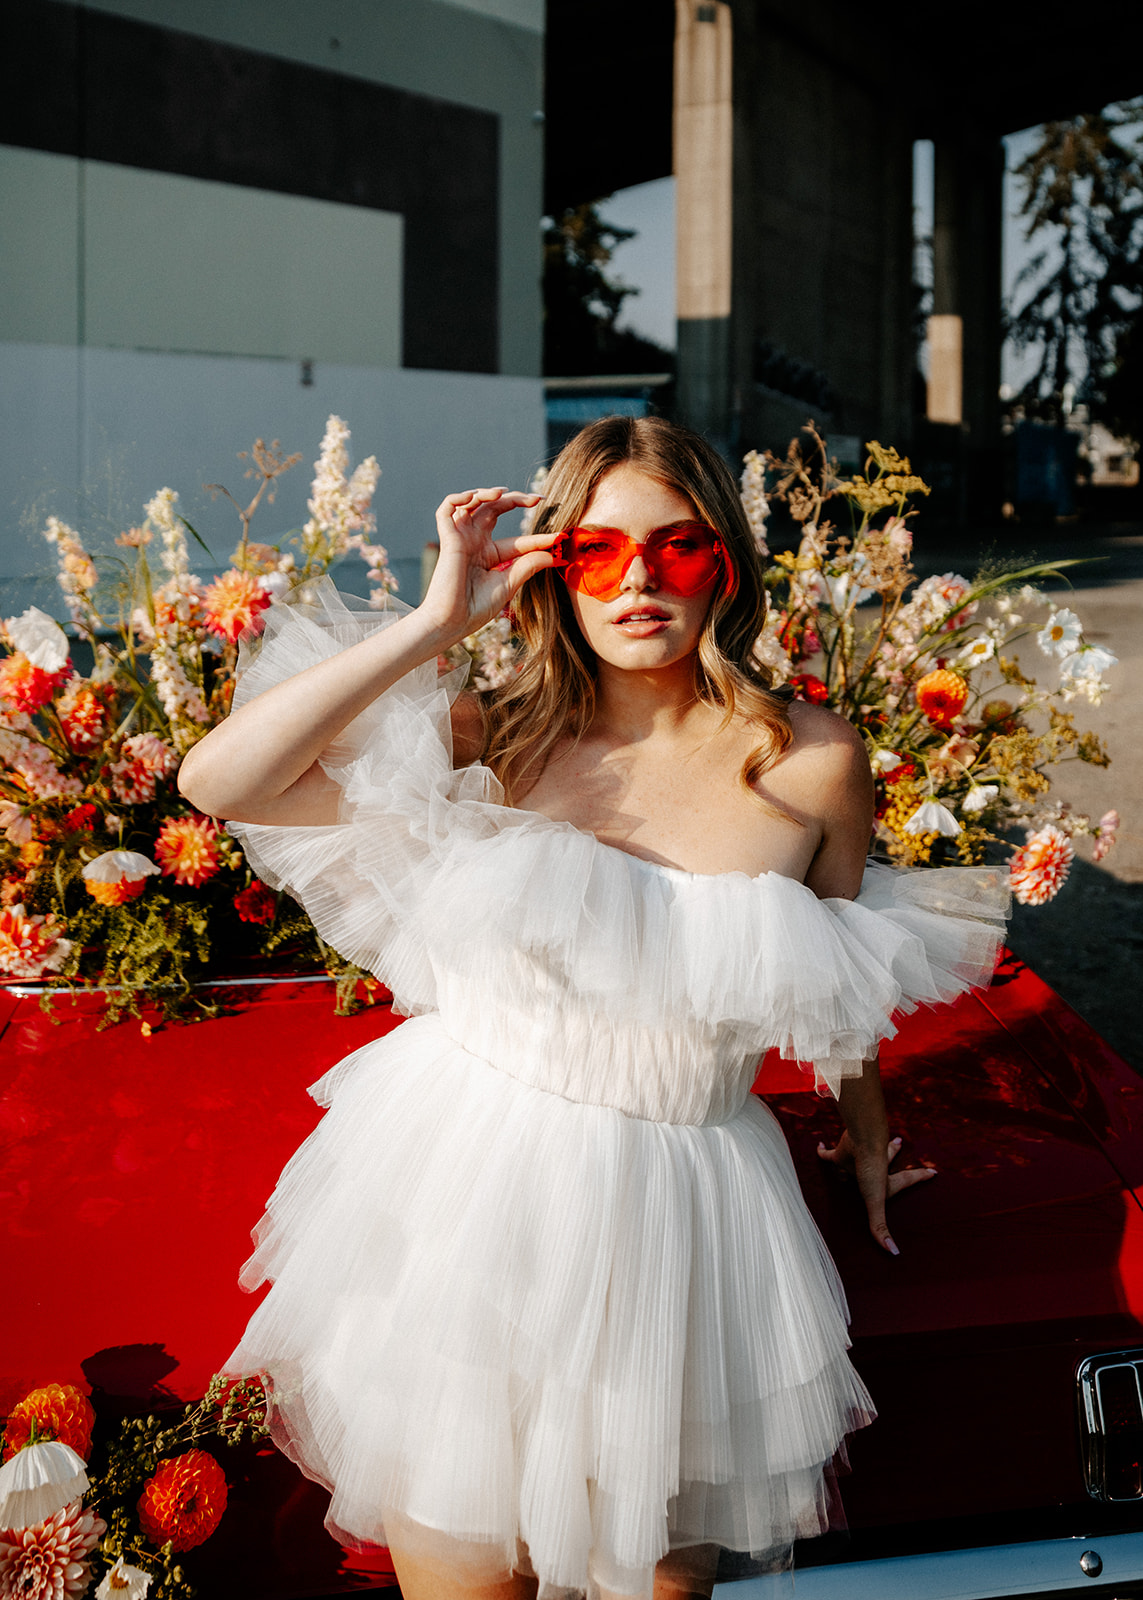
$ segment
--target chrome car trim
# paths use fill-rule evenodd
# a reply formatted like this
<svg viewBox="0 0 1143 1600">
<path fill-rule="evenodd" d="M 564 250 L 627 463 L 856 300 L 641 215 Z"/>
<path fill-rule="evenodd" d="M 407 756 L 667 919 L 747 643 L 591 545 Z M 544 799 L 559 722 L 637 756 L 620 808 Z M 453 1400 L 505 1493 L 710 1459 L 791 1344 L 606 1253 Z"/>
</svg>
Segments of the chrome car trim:
<svg viewBox="0 0 1143 1600">
<path fill-rule="evenodd" d="M 1093 1498 L 1106 1503 L 1133 1504 L 1143 1499 L 1143 1348 L 1137 1347 L 1099 1353 L 1081 1361 L 1076 1376 L 1080 1444 L 1087 1492 Z"/>
<path fill-rule="evenodd" d="M 248 976 L 202 980 L 191 985 L 193 989 L 205 989 L 256 986 L 266 987 L 281 984 L 333 983 L 337 980 L 328 973 L 269 976 Z M 121 986 L 94 987 L 78 984 L 73 987 L 45 982 L 0 982 L 0 992 L 9 993 L 19 998 L 38 996 L 49 990 L 63 997 L 72 997 L 90 994 L 105 994 L 121 992 Z M 161 992 L 163 986 L 153 986 L 156 992 Z"/>
<path fill-rule="evenodd" d="M 809 1568 L 714 1586 L 715 1600 L 919 1600 L 999 1600 L 1003 1597 L 1073 1591 L 1098 1576 L 1101 1586 L 1143 1580 L 1143 1535 L 1142 1531 L 1115 1535 L 1081 1537 L 895 1557 Z"/>
</svg>

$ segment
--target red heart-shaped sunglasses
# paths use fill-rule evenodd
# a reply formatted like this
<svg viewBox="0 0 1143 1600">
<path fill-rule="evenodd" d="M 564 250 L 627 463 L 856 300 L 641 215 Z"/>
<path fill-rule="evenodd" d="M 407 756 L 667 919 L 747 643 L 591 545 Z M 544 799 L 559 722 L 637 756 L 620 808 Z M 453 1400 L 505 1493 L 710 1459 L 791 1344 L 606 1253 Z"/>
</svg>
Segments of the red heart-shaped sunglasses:
<svg viewBox="0 0 1143 1600">
<path fill-rule="evenodd" d="M 636 542 L 616 528 L 573 528 L 566 531 L 551 550 L 568 586 L 605 602 L 619 597 L 626 574 L 636 556 L 641 555 L 653 588 L 685 598 L 696 594 L 711 582 L 724 567 L 723 545 L 716 530 L 701 522 L 680 522 L 652 530 L 643 541 Z"/>
</svg>

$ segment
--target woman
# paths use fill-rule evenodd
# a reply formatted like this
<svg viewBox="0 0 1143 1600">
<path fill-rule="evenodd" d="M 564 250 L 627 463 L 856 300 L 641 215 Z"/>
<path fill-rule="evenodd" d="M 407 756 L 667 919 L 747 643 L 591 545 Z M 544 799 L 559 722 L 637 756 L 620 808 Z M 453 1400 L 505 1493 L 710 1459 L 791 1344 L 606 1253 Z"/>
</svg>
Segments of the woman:
<svg viewBox="0 0 1143 1600">
<path fill-rule="evenodd" d="M 750 654 L 766 609 L 759 562 L 729 471 L 701 438 L 661 420 L 611 418 L 588 427 L 559 457 L 531 533 L 497 540 L 498 519 L 539 499 L 498 488 L 448 496 L 437 513 L 441 555 L 423 604 L 399 615 L 353 612 L 329 592 L 275 609 L 232 716 L 188 755 L 179 778 L 188 799 L 231 822 L 261 877 L 296 894 L 333 947 L 383 977 L 411 1022 L 342 1063 L 314 1091 L 328 1115 L 282 1176 L 243 1281 L 275 1283 L 227 1367 L 270 1375 L 278 1442 L 332 1493 L 329 1524 L 344 1540 L 389 1542 L 405 1597 L 709 1594 L 717 1545 L 769 1556 L 825 1526 L 827 1468 L 848 1432 L 872 1419 L 869 1397 L 847 1361 L 844 1301 L 772 1116 L 748 1093 L 760 1051 L 777 1045 L 835 1087 L 847 1132 L 829 1158 L 856 1174 L 877 1245 L 893 1253 L 884 1200 L 927 1172 L 894 1174 L 875 1057 L 891 1011 L 987 980 L 998 943 L 996 889 L 979 873 L 911 874 L 900 906 L 888 873 L 859 894 L 872 817 L 870 766 L 858 734 L 830 711 L 775 696 Z M 436 660 L 510 602 L 529 650 L 521 673 L 500 693 L 448 697 Z M 960 879 L 959 918 L 925 909 Z"/>
</svg>

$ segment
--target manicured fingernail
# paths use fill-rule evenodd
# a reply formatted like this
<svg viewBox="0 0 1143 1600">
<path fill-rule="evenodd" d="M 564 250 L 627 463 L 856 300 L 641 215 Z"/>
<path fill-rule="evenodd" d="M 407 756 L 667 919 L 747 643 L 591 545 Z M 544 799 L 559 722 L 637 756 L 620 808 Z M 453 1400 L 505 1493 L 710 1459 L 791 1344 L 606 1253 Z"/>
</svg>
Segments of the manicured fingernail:
<svg viewBox="0 0 1143 1600">
<path fill-rule="evenodd" d="M 901 1136 L 897 1136 L 891 1141 L 895 1146 L 900 1146 L 902 1142 Z"/>
<path fill-rule="evenodd" d="M 886 1238 L 884 1242 L 886 1250 L 894 1256 L 899 1256 L 900 1252 L 894 1241 L 890 1238 Z"/>
</svg>

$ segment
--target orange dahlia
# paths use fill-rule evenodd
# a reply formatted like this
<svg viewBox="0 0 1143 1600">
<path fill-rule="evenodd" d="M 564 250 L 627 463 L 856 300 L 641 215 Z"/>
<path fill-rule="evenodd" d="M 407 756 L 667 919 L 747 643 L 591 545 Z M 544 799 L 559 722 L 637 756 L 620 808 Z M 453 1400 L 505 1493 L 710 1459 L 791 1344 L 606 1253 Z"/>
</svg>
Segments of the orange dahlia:
<svg viewBox="0 0 1143 1600">
<path fill-rule="evenodd" d="M 213 820 L 200 815 L 166 819 L 156 837 L 154 852 L 162 872 L 175 878 L 177 884 L 198 888 L 218 872 L 221 865 L 218 847 L 219 828 Z"/>
<path fill-rule="evenodd" d="M 52 1383 L 31 1392 L 15 1406 L 8 1419 L 5 1438 L 4 1459 L 8 1459 L 30 1443 L 33 1426 L 38 1440 L 56 1439 L 67 1445 L 86 1461 L 88 1456 L 95 1417 L 90 1401 L 73 1385 Z"/>
<path fill-rule="evenodd" d="M 256 575 L 233 567 L 205 589 L 203 598 L 206 624 L 210 630 L 231 642 L 235 641 L 243 631 L 256 625 L 258 616 L 271 602 L 271 596 Z"/>
<path fill-rule="evenodd" d="M 1075 854 L 1071 841 L 1058 827 L 1048 825 L 1029 836 L 1025 844 L 1014 853 L 1010 863 L 1011 885 L 1014 896 L 1021 904 L 1040 905 L 1055 897 L 1067 877 Z"/>
<path fill-rule="evenodd" d="M 181 1552 L 199 1545 L 211 1536 L 217 1527 L 227 1504 L 227 1487 L 225 1475 L 215 1459 L 203 1450 L 192 1450 L 162 1463 L 145 1485 L 138 1504 L 140 1522 L 145 1536 L 158 1547 L 170 1542 L 174 1551 Z"/>
<path fill-rule="evenodd" d="M 966 680 L 958 674 L 945 669 L 939 669 L 926 674 L 915 684 L 915 694 L 918 705 L 930 722 L 937 726 L 947 726 L 960 714 L 968 698 L 968 686 Z"/>
</svg>

